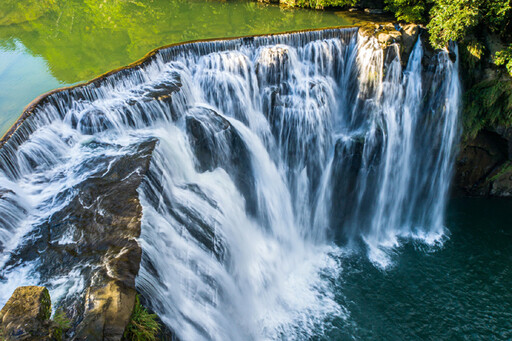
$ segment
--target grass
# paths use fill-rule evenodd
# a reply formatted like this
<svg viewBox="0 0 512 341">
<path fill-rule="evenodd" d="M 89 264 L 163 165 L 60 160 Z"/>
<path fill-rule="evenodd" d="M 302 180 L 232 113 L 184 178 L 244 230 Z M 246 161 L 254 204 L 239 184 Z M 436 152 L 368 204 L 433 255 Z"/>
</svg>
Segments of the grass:
<svg viewBox="0 0 512 341">
<path fill-rule="evenodd" d="M 137 294 L 135 304 L 133 312 L 129 323 L 126 329 L 124 337 L 128 340 L 133 341 L 155 341 L 157 335 L 160 330 L 160 326 L 156 319 L 157 319 L 157 314 L 151 314 L 140 304 L 140 300 Z"/>
</svg>

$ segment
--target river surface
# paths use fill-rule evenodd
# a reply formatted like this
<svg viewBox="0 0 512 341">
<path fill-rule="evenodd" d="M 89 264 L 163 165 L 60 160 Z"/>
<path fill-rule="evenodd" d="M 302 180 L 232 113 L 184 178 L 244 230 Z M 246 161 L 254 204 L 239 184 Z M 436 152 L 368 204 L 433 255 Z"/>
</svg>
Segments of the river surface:
<svg viewBox="0 0 512 341">
<path fill-rule="evenodd" d="M 264 147 L 268 147 L 270 157 L 256 159 L 253 163 L 261 191 L 257 193 L 279 207 L 288 200 L 295 216 L 283 210 L 268 213 L 259 220 L 253 217 L 246 218 L 234 185 L 220 168 L 196 173 L 183 133 L 171 124 L 164 126 L 174 132 L 171 138 L 165 129 L 152 132 L 150 136 L 162 137 L 154 168 L 171 172 L 172 167 L 155 167 L 167 159 L 179 161 L 182 168 L 190 167 L 187 174 L 170 174 L 178 181 L 171 191 L 191 200 L 181 202 L 201 208 L 194 211 L 206 215 L 213 210 L 197 192 L 201 185 L 233 218 L 233 230 L 228 230 L 230 220 L 214 212 L 225 230 L 219 241 L 241 249 L 231 250 L 238 272 L 233 274 L 205 256 L 183 259 L 171 249 L 161 255 L 173 260 L 169 274 L 161 271 L 162 280 L 175 285 L 165 298 L 175 299 L 171 308 L 182 308 L 182 315 L 160 308 L 170 325 L 179 328 L 187 323 L 186 313 L 193 312 L 197 314 L 190 330 L 184 328 L 178 334 L 186 336 L 195 335 L 193 328 L 212 319 L 219 326 L 230 326 L 233 320 L 256 329 L 255 339 L 374 340 L 474 340 L 487 339 L 508 340 L 512 339 L 512 220 L 510 200 L 471 199 L 453 199 L 443 215 L 444 204 L 434 213 L 420 195 L 411 197 L 402 191 L 395 192 L 401 183 L 396 170 L 382 166 L 392 186 L 370 189 L 369 201 L 381 194 L 385 200 L 375 203 L 381 209 L 372 215 L 369 230 L 357 230 L 364 238 L 355 238 L 349 248 L 342 240 L 318 243 L 318 237 L 304 232 L 309 226 L 296 218 L 298 213 L 306 213 L 296 195 L 283 199 L 282 185 L 301 187 L 300 179 L 309 175 L 291 171 L 282 176 L 282 183 L 266 182 L 280 179 L 272 161 L 279 158 L 281 150 L 265 146 L 237 120 L 228 117 L 237 134 L 234 142 L 244 139 L 253 158 L 264 156 Z M 159 1 L 145 2 L 47 1 L 28 1 L 22 12 L 16 5 L 17 0 L 0 3 L 0 28 L 0 129 L 3 133 L 18 117 L 23 107 L 37 95 L 54 88 L 86 80 L 113 68 L 128 64 L 158 46 L 187 40 L 256 34 L 351 24 L 358 20 L 337 15 L 333 12 L 292 11 L 250 2 Z M 200 318 L 203 309 L 196 308 L 194 299 L 204 299 L 202 307 L 210 308 L 212 297 L 191 296 L 192 302 L 186 301 L 191 285 L 181 288 L 179 283 L 172 282 L 182 260 L 186 271 L 190 260 L 210 264 L 204 276 L 219 272 L 218 287 L 225 283 L 230 300 L 225 306 L 235 308 Z M 441 223 L 427 218 L 428 223 L 442 224 L 432 237 L 398 229 L 387 209 L 399 196 L 409 200 L 417 200 L 434 218 L 445 217 Z M 151 207 L 151 198 L 146 196 L 142 243 L 146 251 L 152 249 L 151 241 L 171 243 L 180 239 L 170 233 L 176 222 Z M 41 141 L 50 143 L 70 131 L 75 152 L 96 152 L 84 142 L 90 133 L 57 125 L 51 135 L 40 134 Z M 16 285 L 29 284 L 30 276 L 22 274 L 23 266 L 0 274 L 0 287 L 12 289 L 6 278 L 22 278 Z M 99 133 L 97 141 L 122 144 L 123 129 L 114 130 L 113 135 Z M 209 107 L 198 106 L 190 117 L 218 120 Z M 401 143 L 390 141 L 398 160 L 408 167 L 424 160 L 402 159 Z M 372 253 L 372 243 L 381 244 L 388 240 L 388 231 L 392 231 L 392 247 L 384 247 L 385 253 Z M 349 139 L 332 134 L 346 149 L 336 147 L 336 153 L 350 152 Z M 164 217 L 160 225 L 172 224 L 166 232 L 152 230 L 158 217 Z M 204 71 L 227 60 L 213 58 L 203 65 Z M 322 166 L 329 175 L 331 154 L 326 154 Z M 432 207 L 446 197 L 433 191 Z M 295 163 L 287 159 L 283 162 L 287 170 L 294 170 Z M 33 181 L 31 169 L 22 179 L 29 185 Z M 222 108 L 213 91 L 208 101 Z M 143 128 L 147 122 L 135 122 L 145 138 L 147 134 Z M 254 278 L 254 269 L 244 265 L 256 265 L 262 276 Z M 0 304 L 4 304 L 10 293 L 0 292 Z M 261 127 L 248 116 L 245 125 Z M 169 262 L 161 265 L 148 254 L 153 266 L 168 266 Z M 150 290 L 139 282 L 139 288 L 149 297 Z M 146 273 L 141 274 L 150 282 L 159 282 Z M 275 48 L 262 57 L 275 57 Z M 242 221 L 247 233 L 238 233 Z M 281 291 L 270 290 L 275 281 Z M 232 340 L 241 334 L 233 328 Z M 200 289 L 204 277 L 194 284 Z M 158 232 L 161 239 L 151 237 L 153 232 Z M 273 219 L 284 224 L 267 224 Z M 236 53 L 232 61 L 242 61 Z M 319 195 L 329 205 L 330 198 Z M 415 75 L 413 67 L 406 74 Z M 288 270 L 292 275 L 282 279 Z M 352 217 L 358 224 L 361 217 Z M 187 252 L 195 250 L 188 244 Z M 291 189 L 291 193 L 304 193 Z M 408 208 L 401 203 L 399 209 Z M 344 215 L 351 217 L 349 209 Z M 207 72 L 197 74 L 207 77 Z M 186 293 L 177 298 L 171 296 Z"/>
</svg>

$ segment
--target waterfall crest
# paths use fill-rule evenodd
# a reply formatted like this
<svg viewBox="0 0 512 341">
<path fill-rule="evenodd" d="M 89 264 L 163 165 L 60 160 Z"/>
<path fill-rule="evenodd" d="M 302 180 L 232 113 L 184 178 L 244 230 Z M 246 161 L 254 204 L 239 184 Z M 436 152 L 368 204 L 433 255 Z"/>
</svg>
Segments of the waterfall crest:
<svg viewBox="0 0 512 341">
<path fill-rule="evenodd" d="M 58 215 L 73 203 L 80 202 L 80 192 L 90 177 L 108 173 L 116 159 L 136 155 L 147 141 L 157 140 L 147 175 L 138 190 L 143 210 L 140 242 L 143 252 L 137 287 L 149 305 L 180 340 L 227 340 L 306 339 L 323 332 L 334 318 L 343 319 L 350 314 L 336 300 L 330 281 L 341 275 L 342 267 L 333 255 L 361 248 L 376 266 L 384 269 L 393 264 L 392 251 L 405 239 L 417 239 L 430 245 L 440 243 L 445 235 L 443 220 L 458 135 L 458 112 L 460 93 L 457 62 L 451 62 L 447 52 L 439 51 L 426 63 L 420 38 L 417 42 L 406 67 L 402 66 L 398 44 L 383 49 L 373 37 L 362 37 L 356 29 L 334 29 L 318 31 L 187 44 L 160 50 L 143 65 L 111 75 L 98 82 L 51 95 L 41 102 L 0 149 L 0 209 L 5 213 L 0 219 L 0 304 L 6 301 L 14 286 L 36 282 L 48 286 L 56 302 L 79 302 L 99 262 L 79 256 L 51 271 L 43 251 L 37 257 L 27 256 L 27 246 L 46 238 L 50 245 L 76 245 L 83 237 L 68 215 Z M 48 236 L 41 227 L 56 231 Z"/>
</svg>

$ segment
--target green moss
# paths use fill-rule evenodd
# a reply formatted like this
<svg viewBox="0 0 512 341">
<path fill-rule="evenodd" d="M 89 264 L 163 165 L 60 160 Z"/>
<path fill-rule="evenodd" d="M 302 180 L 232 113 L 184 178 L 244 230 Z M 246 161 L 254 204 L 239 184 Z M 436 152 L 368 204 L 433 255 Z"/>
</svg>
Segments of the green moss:
<svg viewBox="0 0 512 341">
<path fill-rule="evenodd" d="M 54 315 L 51 321 L 52 325 L 50 330 L 51 338 L 55 340 L 62 340 L 65 332 L 71 328 L 71 323 L 70 319 L 66 316 L 65 312 L 61 310 L 58 310 Z"/>
<path fill-rule="evenodd" d="M 475 137 L 480 130 L 486 127 L 505 126 L 512 126 L 512 80 L 493 80 L 479 83 L 469 90 L 464 97 L 464 107 L 463 118 L 464 134 L 466 138 L 470 138 Z"/>
<path fill-rule="evenodd" d="M 156 340 L 157 335 L 160 330 L 160 326 L 157 320 L 157 314 L 151 314 L 140 304 L 140 300 L 137 294 L 135 304 L 133 312 L 129 323 L 124 334 L 124 338 L 131 341 L 152 341 Z"/>
</svg>

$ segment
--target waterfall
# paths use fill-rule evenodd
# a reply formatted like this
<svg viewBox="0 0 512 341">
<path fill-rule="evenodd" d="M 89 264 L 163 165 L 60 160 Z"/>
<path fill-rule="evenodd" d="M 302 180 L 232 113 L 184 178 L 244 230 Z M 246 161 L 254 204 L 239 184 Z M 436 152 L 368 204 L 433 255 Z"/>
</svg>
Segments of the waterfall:
<svg viewBox="0 0 512 341">
<path fill-rule="evenodd" d="M 438 51 L 427 61 L 419 38 L 406 66 L 402 65 L 398 44 L 382 48 L 374 38 L 364 37 L 352 28 L 193 43 L 162 49 L 141 65 L 115 73 L 97 82 L 56 93 L 43 100 L 0 148 L 0 303 L 4 303 L 17 284 L 45 284 L 59 305 L 83 300 L 84 291 L 102 261 L 97 257 L 81 255 L 65 256 L 67 251 L 86 237 L 73 218 L 73 208 L 88 210 L 93 206 L 80 195 L 91 179 L 109 174 L 117 161 L 137 156 L 145 142 L 157 140 L 148 171 L 138 191 L 142 208 L 142 265 L 135 284 L 147 303 L 180 340 L 229 340 L 308 339 L 327 330 L 333 317 L 344 319 L 351 313 L 337 302 L 331 281 L 342 275 L 342 265 L 333 256 L 360 249 L 381 270 L 393 265 L 393 252 L 402 242 L 412 239 L 431 245 L 440 245 L 446 235 L 443 220 L 458 135 L 457 119 L 460 93 L 457 64 L 443 51 Z"/>
</svg>

